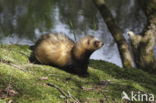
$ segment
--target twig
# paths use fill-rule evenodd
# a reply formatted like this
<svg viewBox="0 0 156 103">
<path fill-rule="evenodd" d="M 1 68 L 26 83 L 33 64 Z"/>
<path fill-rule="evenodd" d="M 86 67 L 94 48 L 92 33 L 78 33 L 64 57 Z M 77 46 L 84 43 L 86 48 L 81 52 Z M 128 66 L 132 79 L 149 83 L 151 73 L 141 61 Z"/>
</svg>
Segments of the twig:
<svg viewBox="0 0 156 103">
<path fill-rule="evenodd" d="M 74 103 L 80 103 L 78 99 L 71 95 L 70 92 L 67 92 L 62 89 L 56 85 L 51 83 L 47 83 L 48 86 L 56 88 L 62 95 L 66 97 L 66 99 L 70 98 L 74 100 Z"/>
<path fill-rule="evenodd" d="M 24 53 L 25 52 L 20 51 L 21 54 L 27 56 L 25 57 L 29 57 L 29 55 Z"/>
<path fill-rule="evenodd" d="M 7 64 L 21 70 L 25 70 L 26 69 L 18 65 L 12 63 L 11 61 L 3 59 L 0 59 L 0 62 Z"/>
<path fill-rule="evenodd" d="M 55 88 L 58 90 L 59 90 L 59 92 L 67 98 L 68 98 L 68 94 L 67 94 L 60 88 L 56 85 L 51 83 L 47 83 L 47 85 Z"/>
</svg>

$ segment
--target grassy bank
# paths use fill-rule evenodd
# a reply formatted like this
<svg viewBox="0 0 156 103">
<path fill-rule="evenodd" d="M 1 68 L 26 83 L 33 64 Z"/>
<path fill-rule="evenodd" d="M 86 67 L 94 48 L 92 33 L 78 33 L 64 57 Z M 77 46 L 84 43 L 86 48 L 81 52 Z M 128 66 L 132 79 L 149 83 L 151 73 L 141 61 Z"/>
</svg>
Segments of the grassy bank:
<svg viewBox="0 0 156 103">
<path fill-rule="evenodd" d="M 29 58 L 31 51 L 28 46 L 12 45 L 0 45 L 0 103 L 4 103 L 7 101 L 18 103 L 66 103 L 64 102 L 70 103 L 74 102 L 89 103 L 121 103 L 126 101 L 121 100 L 121 96 L 122 90 L 129 94 L 132 91 L 141 91 L 141 93 L 153 93 L 156 97 L 156 76 L 147 73 L 140 70 L 134 69 L 129 69 L 121 68 L 113 64 L 102 61 L 98 61 L 92 60 L 90 61 L 89 70 L 89 77 L 84 78 L 76 75 L 71 74 L 54 67 L 43 65 L 33 64 L 29 62 Z"/>
</svg>

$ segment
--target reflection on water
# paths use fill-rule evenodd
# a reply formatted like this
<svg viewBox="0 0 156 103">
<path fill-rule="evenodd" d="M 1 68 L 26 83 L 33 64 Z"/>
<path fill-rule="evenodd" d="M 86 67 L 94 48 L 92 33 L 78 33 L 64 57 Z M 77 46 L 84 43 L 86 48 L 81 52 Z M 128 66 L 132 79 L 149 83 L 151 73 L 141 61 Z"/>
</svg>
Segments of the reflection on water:
<svg viewBox="0 0 156 103">
<path fill-rule="evenodd" d="M 1 34 L 0 38 L 4 38 L 7 36 L 13 36 L 15 35 L 19 37 L 20 38 L 26 38 L 32 40 L 33 40 L 34 35 L 34 31 L 37 27 L 41 32 L 46 31 L 47 31 L 52 27 L 53 23 L 53 19 L 51 18 L 53 3 L 54 5 L 54 0 L 43 0 L 39 2 L 38 0 L 0 0 L 0 34 Z"/>
<path fill-rule="evenodd" d="M 34 44 L 31 40 L 23 38 L 19 38 L 18 36 L 14 35 L 12 36 L 6 37 L 1 40 L 2 43 L 7 44 L 19 44 L 26 45 L 24 44 L 33 45 Z"/>
<path fill-rule="evenodd" d="M 94 53 L 91 58 L 95 59 L 99 59 L 109 61 L 121 66 L 121 62 L 117 47 L 105 23 L 96 9 L 90 0 L 48 0 L 44 1 L 32 0 L 0 0 L 0 42 L 8 44 L 24 44 L 33 45 L 37 38 L 39 38 L 41 34 L 48 32 L 62 32 L 64 33 L 74 40 L 75 40 L 74 36 L 76 33 L 76 40 L 81 37 L 87 34 L 91 34 L 101 39 L 105 43 L 104 47 Z M 127 30 L 132 30 L 136 32 L 141 32 L 145 24 L 146 19 L 143 13 L 139 8 L 134 0 L 107 0 L 108 5 L 110 8 L 114 16 L 117 20 L 117 22 L 122 29 L 126 37 Z"/>
</svg>

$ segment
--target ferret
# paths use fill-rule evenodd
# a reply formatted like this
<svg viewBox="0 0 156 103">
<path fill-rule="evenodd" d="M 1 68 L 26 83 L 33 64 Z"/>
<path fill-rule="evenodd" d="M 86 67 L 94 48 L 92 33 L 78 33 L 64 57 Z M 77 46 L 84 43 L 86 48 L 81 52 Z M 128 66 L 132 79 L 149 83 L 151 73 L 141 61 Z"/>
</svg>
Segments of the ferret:
<svg viewBox="0 0 156 103">
<path fill-rule="evenodd" d="M 82 38 L 77 42 L 75 42 L 69 38 L 65 35 L 61 33 L 51 33 L 43 35 L 42 35 L 38 41 L 36 43 L 33 50 L 32 55 L 39 63 L 47 65 L 55 66 L 65 70 L 69 72 L 78 74 L 79 75 L 88 75 L 87 69 L 88 69 L 89 58 L 92 53 L 103 46 L 103 42 L 102 42 L 93 36 L 89 35 L 86 36 Z"/>
</svg>

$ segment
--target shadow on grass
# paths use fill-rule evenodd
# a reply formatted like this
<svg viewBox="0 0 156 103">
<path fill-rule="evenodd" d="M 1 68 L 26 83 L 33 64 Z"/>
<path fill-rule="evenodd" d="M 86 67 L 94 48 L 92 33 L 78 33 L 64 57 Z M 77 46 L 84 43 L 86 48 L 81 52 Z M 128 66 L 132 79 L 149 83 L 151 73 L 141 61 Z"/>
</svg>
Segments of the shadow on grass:
<svg viewBox="0 0 156 103">
<path fill-rule="evenodd" d="M 92 68 L 100 70 L 109 75 L 110 75 L 116 79 L 118 79 L 122 81 L 126 81 L 128 85 L 123 86 L 121 85 L 115 84 L 115 86 L 112 86 L 113 91 L 115 88 L 115 90 L 121 87 L 124 89 L 125 88 L 132 88 L 136 89 L 134 85 L 137 84 L 144 88 L 149 92 L 151 92 L 155 94 L 156 96 L 156 76 L 145 72 L 144 71 L 132 68 L 132 69 L 121 68 L 113 64 L 104 62 L 104 61 L 91 60 L 90 63 L 90 67 L 94 67 Z"/>
</svg>

